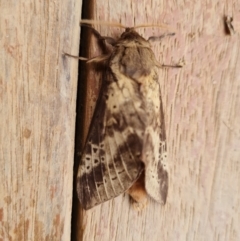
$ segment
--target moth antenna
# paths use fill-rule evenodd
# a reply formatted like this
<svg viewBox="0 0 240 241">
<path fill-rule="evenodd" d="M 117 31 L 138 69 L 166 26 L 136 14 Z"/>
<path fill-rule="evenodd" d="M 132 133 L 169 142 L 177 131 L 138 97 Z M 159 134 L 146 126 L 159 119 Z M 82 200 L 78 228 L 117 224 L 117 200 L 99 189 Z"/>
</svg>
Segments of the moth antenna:
<svg viewBox="0 0 240 241">
<path fill-rule="evenodd" d="M 151 27 L 156 27 L 169 28 L 169 26 L 164 24 L 141 24 L 143 25 L 138 25 L 132 28 L 134 28 L 134 29 L 138 28 Z"/>
<path fill-rule="evenodd" d="M 116 27 L 122 28 L 126 29 L 127 27 L 119 23 L 113 22 L 101 21 L 97 20 L 83 19 L 81 20 L 80 21 L 80 25 L 85 25 L 85 26 L 89 24 L 89 25 L 94 24 L 104 25 Z M 169 28 L 169 26 L 164 24 L 140 24 L 142 25 L 138 25 L 134 27 L 131 27 L 134 29 L 148 27 L 159 27 L 167 29 Z"/>
<path fill-rule="evenodd" d="M 83 19 L 81 20 L 80 21 L 80 25 L 89 24 L 93 24 L 106 25 L 116 27 L 125 28 L 126 30 L 126 27 L 119 23 L 108 22 L 104 21 L 92 20 L 87 19 Z"/>
</svg>

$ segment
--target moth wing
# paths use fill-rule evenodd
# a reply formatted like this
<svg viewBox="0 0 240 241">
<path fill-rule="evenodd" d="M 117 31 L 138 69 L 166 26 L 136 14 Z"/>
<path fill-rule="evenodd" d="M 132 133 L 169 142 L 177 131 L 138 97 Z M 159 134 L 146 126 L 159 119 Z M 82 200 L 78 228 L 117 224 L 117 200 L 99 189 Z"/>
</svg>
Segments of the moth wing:
<svg viewBox="0 0 240 241">
<path fill-rule="evenodd" d="M 156 201 L 165 204 L 167 196 L 168 188 L 167 154 L 166 139 L 164 119 L 163 111 L 160 88 L 158 77 L 156 64 L 157 62 L 151 49 L 147 47 L 145 48 L 138 47 L 136 48 L 128 48 L 124 49 L 125 55 L 121 57 L 121 63 L 124 67 L 124 73 L 125 75 L 141 84 L 141 91 L 144 104 L 145 114 L 147 119 L 145 123 L 144 136 L 143 141 L 144 139 L 142 154 L 142 160 L 145 165 L 145 188 L 149 196 L 150 196 Z"/>
<path fill-rule="evenodd" d="M 144 123 L 146 117 L 144 111 L 141 107 L 141 98 L 133 91 L 134 83 L 129 83 L 129 79 L 121 79 L 122 83 L 116 82 L 110 72 L 106 72 L 105 78 L 108 80 L 103 82 L 86 142 L 82 155 L 77 176 L 77 188 L 79 200 L 84 209 L 88 209 L 96 205 L 115 197 L 129 189 L 139 176 L 143 169 L 143 165 L 141 161 L 141 153 L 143 145 Z"/>
<path fill-rule="evenodd" d="M 148 79 L 147 95 L 146 99 L 147 101 L 148 119 L 148 124 L 145 131 L 144 141 L 143 148 L 143 161 L 145 165 L 145 188 L 149 196 L 150 196 L 156 201 L 165 204 L 167 198 L 168 188 L 167 149 L 166 142 L 166 135 L 164 119 L 162 102 L 160 88 L 158 81 L 157 75 L 155 70 L 153 69 Z"/>
</svg>

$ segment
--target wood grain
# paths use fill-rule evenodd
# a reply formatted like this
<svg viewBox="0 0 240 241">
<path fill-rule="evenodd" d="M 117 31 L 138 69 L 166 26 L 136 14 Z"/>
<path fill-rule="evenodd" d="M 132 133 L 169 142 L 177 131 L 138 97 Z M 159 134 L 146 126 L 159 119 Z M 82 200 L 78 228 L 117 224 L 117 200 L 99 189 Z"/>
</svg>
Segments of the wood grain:
<svg viewBox="0 0 240 241">
<path fill-rule="evenodd" d="M 233 36 L 226 35 L 224 28 L 224 15 L 234 16 L 234 23 L 240 23 L 240 18 L 237 1 L 173 1 L 159 0 L 145 1 L 100 1 L 96 1 L 93 10 L 95 20 L 114 22 L 119 22 L 127 26 L 133 26 L 144 23 L 164 23 L 169 25 L 169 29 L 151 28 L 144 28 L 137 30 L 146 38 L 153 35 L 159 35 L 167 31 L 176 33 L 175 37 L 166 37 L 161 42 L 153 44 L 153 49 L 160 63 L 176 65 L 179 61 L 185 63 L 182 69 L 168 68 L 159 69 L 160 83 L 161 84 L 166 122 L 170 172 L 170 189 L 166 205 L 162 206 L 150 200 L 147 208 L 142 213 L 137 213 L 131 206 L 129 198 L 126 194 L 96 207 L 86 212 L 84 210 L 79 217 L 80 226 L 78 230 L 78 240 L 88 241 L 93 240 L 103 241 L 110 240 L 144 241 L 151 240 L 155 241 L 164 240 L 240 240 L 240 147 L 240 77 L 239 32 Z M 88 105 L 86 109 L 89 122 L 93 109 L 98 94 L 99 76 L 93 69 L 88 78 Z M 118 37 L 123 30 L 95 25 L 96 29 L 104 36 Z M 91 57 L 98 55 L 96 42 L 92 42 Z"/>
<path fill-rule="evenodd" d="M 63 57 L 63 51 L 78 55 L 79 41 L 79 23 L 81 8 L 81 0 L 73 1 L 36 1 L 32 0 L 20 1 L 6 1 L 0 0 L 0 104 L 0 232 L 0 240 L 8 241 L 13 240 L 32 240 L 36 241 L 43 240 L 70 240 L 71 224 L 73 165 L 74 144 L 77 74 L 77 61 Z"/>
</svg>

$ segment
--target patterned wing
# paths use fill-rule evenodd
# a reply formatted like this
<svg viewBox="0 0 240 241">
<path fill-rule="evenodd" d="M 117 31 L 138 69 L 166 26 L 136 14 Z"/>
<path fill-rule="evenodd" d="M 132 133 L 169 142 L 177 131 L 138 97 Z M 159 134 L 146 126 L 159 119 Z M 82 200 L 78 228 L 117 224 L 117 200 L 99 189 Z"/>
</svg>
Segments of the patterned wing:
<svg viewBox="0 0 240 241">
<path fill-rule="evenodd" d="M 110 70 L 107 70 L 96 107 L 90 129 L 82 156 L 78 172 L 77 189 L 80 202 L 85 210 L 115 197 L 129 189 L 139 176 L 144 168 L 141 162 L 141 154 L 143 146 L 143 138 L 146 120 L 146 116 L 142 102 L 142 98 L 139 93 L 137 83 L 127 78 L 121 78 L 121 81 L 116 80 Z"/>
<path fill-rule="evenodd" d="M 145 165 L 145 188 L 149 196 L 150 196 L 156 201 L 165 204 L 167 196 L 168 188 L 167 152 L 166 141 L 165 125 L 163 111 L 160 88 L 156 69 L 152 69 L 152 71 L 148 79 L 146 86 L 146 95 L 147 107 L 148 123 L 146 127 L 144 141 L 143 157 L 143 161 Z"/>
</svg>

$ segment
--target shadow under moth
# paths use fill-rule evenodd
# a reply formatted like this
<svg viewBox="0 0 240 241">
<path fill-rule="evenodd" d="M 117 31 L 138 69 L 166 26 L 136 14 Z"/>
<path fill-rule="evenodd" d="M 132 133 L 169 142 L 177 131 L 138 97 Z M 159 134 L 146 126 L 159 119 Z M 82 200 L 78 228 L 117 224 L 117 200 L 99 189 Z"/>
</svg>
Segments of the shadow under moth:
<svg viewBox="0 0 240 241">
<path fill-rule="evenodd" d="M 126 28 L 119 39 L 115 40 L 108 37 L 101 37 L 99 33 L 93 29 L 94 33 L 112 47 L 106 55 L 101 56 L 91 59 L 86 62 L 96 62 L 103 65 L 102 72 L 102 84 L 87 138 L 82 154 L 77 176 L 77 191 L 80 202 L 84 209 L 89 209 L 97 205 L 126 192 L 133 198 L 135 208 L 140 209 L 146 206 L 147 200 L 147 194 L 156 201 L 160 203 L 165 204 L 167 198 L 168 188 L 168 171 L 167 156 L 166 135 L 161 94 L 158 76 L 158 68 L 162 67 L 156 59 L 150 45 L 150 41 L 162 37 L 152 37 L 147 40 L 142 37 L 135 31 L 136 28 Z M 82 20 L 82 24 L 91 24 L 91 20 Z"/>
</svg>

